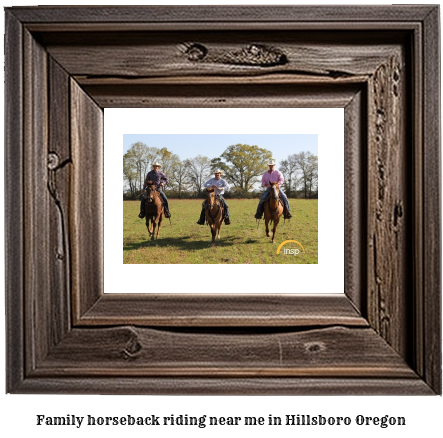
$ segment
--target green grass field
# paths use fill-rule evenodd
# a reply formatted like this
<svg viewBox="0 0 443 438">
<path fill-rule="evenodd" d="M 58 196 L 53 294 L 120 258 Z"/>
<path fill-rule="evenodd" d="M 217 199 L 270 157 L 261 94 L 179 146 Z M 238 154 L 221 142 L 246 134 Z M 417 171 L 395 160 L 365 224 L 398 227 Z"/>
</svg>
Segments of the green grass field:
<svg viewBox="0 0 443 438">
<path fill-rule="evenodd" d="M 164 219 L 158 240 L 151 241 L 143 219 L 138 218 L 140 201 L 125 201 L 123 206 L 124 222 L 123 244 L 124 248 L 123 263 L 128 264 L 146 264 L 150 263 L 179 264 L 260 264 L 273 263 L 296 264 L 318 264 L 318 200 L 289 199 L 293 217 L 289 222 L 281 220 L 277 228 L 274 245 L 266 236 L 264 221 L 260 221 L 258 229 L 254 215 L 259 200 L 237 199 L 227 200 L 230 210 L 231 226 L 222 225 L 220 240 L 216 240 L 215 248 L 210 246 L 211 234 L 209 227 L 196 225 L 201 209 L 201 200 L 180 200 L 170 199 L 170 205 L 172 228 L 168 220 Z M 295 243 L 286 243 L 278 255 L 276 253 L 278 246 L 286 240 L 297 240 L 303 247 L 305 252 Z M 299 249 L 300 253 L 296 255 L 283 253 L 285 249 Z"/>
</svg>

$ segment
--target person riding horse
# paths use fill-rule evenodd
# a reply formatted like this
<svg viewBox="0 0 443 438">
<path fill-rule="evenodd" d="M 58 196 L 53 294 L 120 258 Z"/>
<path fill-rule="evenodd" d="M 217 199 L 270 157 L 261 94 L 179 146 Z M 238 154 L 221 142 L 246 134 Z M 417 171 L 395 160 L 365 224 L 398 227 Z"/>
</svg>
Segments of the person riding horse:
<svg viewBox="0 0 443 438">
<path fill-rule="evenodd" d="M 269 170 L 263 175 L 262 180 L 262 186 L 267 187 L 264 193 L 263 193 L 259 202 L 255 216 L 256 219 L 261 219 L 264 211 L 264 204 L 266 200 L 269 196 L 271 187 L 270 182 L 277 182 L 279 185 L 279 190 L 280 196 L 283 201 L 284 205 L 284 212 L 283 210 L 284 219 L 290 219 L 292 216 L 290 212 L 289 202 L 285 194 L 282 189 L 282 186 L 284 182 L 284 178 L 280 171 L 275 169 L 275 162 L 273 161 L 268 162 Z"/>
<path fill-rule="evenodd" d="M 225 190 L 229 192 L 229 185 L 225 180 L 221 178 L 223 171 L 219 169 L 215 169 L 214 178 L 209 179 L 204 185 L 206 188 L 213 187 L 216 195 L 217 199 L 219 199 L 224 207 L 225 214 L 224 217 L 224 221 L 225 225 L 230 225 L 229 213 L 228 206 L 223 196 Z M 205 201 L 202 206 L 201 214 L 197 224 L 201 225 L 205 224 Z"/>
<path fill-rule="evenodd" d="M 168 184 L 169 180 L 163 172 L 159 171 L 161 165 L 157 162 L 153 164 L 153 169 L 147 175 L 144 184 L 143 190 L 145 190 L 147 186 L 147 181 L 152 181 L 155 185 L 162 198 L 164 205 L 164 212 L 166 219 L 171 217 L 169 210 L 168 200 L 163 190 L 163 187 Z M 141 219 L 145 217 L 145 199 L 146 198 L 142 197 L 141 201 L 139 217 Z"/>
</svg>

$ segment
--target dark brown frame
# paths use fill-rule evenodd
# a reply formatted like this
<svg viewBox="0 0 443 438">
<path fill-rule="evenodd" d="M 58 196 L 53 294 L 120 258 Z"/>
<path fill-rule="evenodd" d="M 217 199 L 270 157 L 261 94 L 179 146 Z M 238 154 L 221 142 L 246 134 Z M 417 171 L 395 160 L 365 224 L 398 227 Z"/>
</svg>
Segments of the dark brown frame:
<svg viewBox="0 0 443 438">
<path fill-rule="evenodd" d="M 6 134 L 5 139 L 6 199 L 7 393 L 279 394 L 441 394 L 440 211 L 440 133 L 439 6 L 265 7 L 199 7 L 46 7 L 6 8 Z M 201 296 L 173 294 L 167 296 L 103 294 L 103 222 L 98 205 L 103 202 L 102 174 L 91 170 L 103 167 L 103 107 L 155 107 L 181 106 L 344 107 L 345 111 L 345 227 L 345 295 L 245 295 Z"/>
</svg>

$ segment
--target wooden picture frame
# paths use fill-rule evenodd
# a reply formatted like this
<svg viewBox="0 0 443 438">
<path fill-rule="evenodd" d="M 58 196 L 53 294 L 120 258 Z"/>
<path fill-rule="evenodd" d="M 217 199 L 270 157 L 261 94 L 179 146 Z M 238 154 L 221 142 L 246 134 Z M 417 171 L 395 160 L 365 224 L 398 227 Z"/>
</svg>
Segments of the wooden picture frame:
<svg viewBox="0 0 443 438">
<path fill-rule="evenodd" d="M 441 394 L 440 211 L 439 6 L 163 7 L 6 7 L 5 135 L 6 201 L 7 393 L 268 394 Z M 103 113 L 105 107 L 341 107 L 345 109 L 345 294 L 319 295 L 141 295 L 103 294 Z"/>
</svg>

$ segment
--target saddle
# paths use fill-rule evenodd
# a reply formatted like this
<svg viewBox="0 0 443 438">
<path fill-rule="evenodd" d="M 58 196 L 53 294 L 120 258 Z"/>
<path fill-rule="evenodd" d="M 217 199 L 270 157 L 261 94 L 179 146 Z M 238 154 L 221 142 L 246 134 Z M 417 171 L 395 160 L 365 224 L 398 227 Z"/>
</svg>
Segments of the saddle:
<svg viewBox="0 0 443 438">
<path fill-rule="evenodd" d="M 216 200 L 218 201 L 220 206 L 223 207 L 224 207 L 224 205 L 221 199 L 220 195 L 215 195 Z M 204 208 L 208 205 L 207 203 L 207 199 L 205 199 L 202 203 L 202 208 Z"/>
<path fill-rule="evenodd" d="M 163 199 L 160 194 L 160 191 L 156 189 L 155 191 L 155 195 L 157 195 L 160 199 L 161 200 Z M 144 196 L 144 192 L 146 191 L 143 191 L 140 195 L 140 199 Z"/>
<path fill-rule="evenodd" d="M 222 214 L 222 218 L 224 217 L 226 212 L 224 206 L 224 205 L 219 196 L 216 196 L 216 201 L 218 201 L 218 205 L 221 210 Z M 210 205 L 206 203 L 206 199 L 202 204 L 202 208 L 205 210 Z M 213 218 L 216 216 L 212 216 L 210 210 L 209 211 L 209 215 Z"/>
<path fill-rule="evenodd" d="M 155 190 L 155 194 L 158 198 L 160 200 L 161 206 L 165 209 L 166 209 L 166 205 L 163 199 L 163 198 L 158 190 Z M 142 194 L 141 196 L 143 196 Z"/>
</svg>

